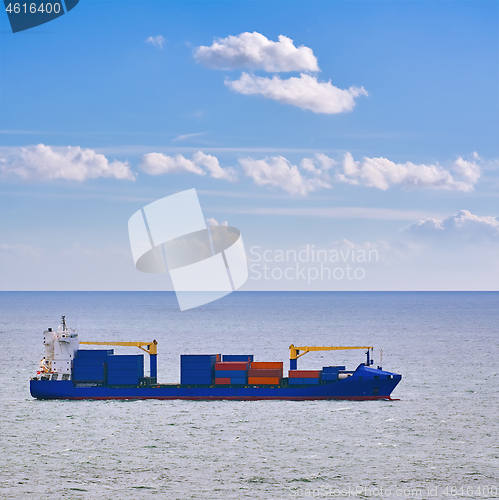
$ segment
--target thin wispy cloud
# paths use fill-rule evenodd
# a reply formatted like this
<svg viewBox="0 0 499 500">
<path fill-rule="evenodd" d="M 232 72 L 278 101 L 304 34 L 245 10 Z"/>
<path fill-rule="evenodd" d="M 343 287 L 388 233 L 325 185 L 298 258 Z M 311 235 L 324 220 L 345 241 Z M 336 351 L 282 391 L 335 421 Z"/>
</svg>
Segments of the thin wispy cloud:
<svg viewBox="0 0 499 500">
<path fill-rule="evenodd" d="M 385 220 L 401 220 L 412 221 L 424 218 L 439 217 L 439 215 L 419 210 L 412 210 L 394 209 L 374 207 L 231 207 L 226 206 L 218 208 L 207 208 L 210 212 L 261 215 L 266 216 L 315 217 L 320 218 L 343 219 L 362 219 Z"/>
<path fill-rule="evenodd" d="M 180 135 L 171 140 L 173 141 L 171 142 L 180 142 L 184 141 L 198 137 L 202 136 L 207 134 L 209 132 L 198 132 L 200 133 L 195 133 Z"/>
<path fill-rule="evenodd" d="M 32 130 L 0 130 L 0 134 L 22 135 L 25 134 L 40 134 L 45 133 L 43 134 L 52 133 L 54 132 L 39 131 L 41 130 L 36 131 Z"/>
<path fill-rule="evenodd" d="M 166 43 L 166 39 L 161 35 L 157 35 L 159 36 L 150 36 L 144 41 L 158 48 L 162 49 L 165 43 Z"/>
<path fill-rule="evenodd" d="M 261 33 L 255 32 L 245 32 L 238 35 L 216 39 L 211 46 L 200 46 L 195 49 L 194 56 L 196 61 L 211 69 L 229 70 L 243 68 L 273 72 L 308 71 L 315 72 L 319 71 L 317 60 L 311 48 L 305 46 L 295 47 L 293 40 L 283 35 L 278 36 L 278 42 L 271 41 Z"/>
<path fill-rule="evenodd" d="M 35 146 L 12 148 L 8 148 L 8 154 L 0 156 L 0 173 L 3 178 L 15 177 L 28 181 L 34 181 L 54 179 L 60 179 L 80 181 L 102 177 L 113 178 L 123 180 L 135 180 L 135 176 L 131 170 L 128 162 L 110 161 L 102 154 L 97 153 L 93 150 L 82 148 L 78 146 L 56 147 L 39 144 Z"/>
<path fill-rule="evenodd" d="M 44 249 L 40 247 L 35 246 L 26 244 L 21 244 L 17 243 L 13 244 L 7 244 L 3 243 L 5 244 L 0 244 L 0 254 L 15 256 L 19 256 L 28 255 L 33 257 L 38 258 L 42 257 L 44 253 Z"/>
</svg>

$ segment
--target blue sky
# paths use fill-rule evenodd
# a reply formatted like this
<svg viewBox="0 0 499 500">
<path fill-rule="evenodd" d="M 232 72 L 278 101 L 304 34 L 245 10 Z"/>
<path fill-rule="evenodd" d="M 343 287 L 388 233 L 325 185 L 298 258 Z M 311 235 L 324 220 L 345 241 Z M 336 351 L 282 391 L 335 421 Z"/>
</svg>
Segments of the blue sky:
<svg viewBox="0 0 499 500">
<path fill-rule="evenodd" d="M 490 1 L 456 2 L 207 2 L 107 2 L 82 0 L 70 13 L 40 27 L 12 35 L 5 12 L 1 14 L 0 57 L 0 160 L 2 289 L 105 289 L 114 290 L 165 289 L 165 277 L 140 274 L 132 265 L 126 227 L 129 216 L 149 202 L 184 189 L 196 188 L 206 216 L 240 228 L 248 251 L 253 245 L 265 249 L 303 249 L 306 245 L 330 249 L 377 248 L 380 260 L 368 267 L 365 280 L 309 282 L 249 279 L 245 289 L 497 289 L 499 282 L 497 255 L 498 233 L 498 3 Z M 268 63 L 231 58 L 232 42 L 250 52 L 258 47 L 264 36 Z M 363 89 L 342 109 L 330 112 L 337 103 L 334 93 L 352 88 Z M 192 156 L 199 151 L 217 159 L 220 177 Z M 289 57 L 295 69 L 287 71 L 280 34 L 294 41 Z M 276 98 L 299 79 L 308 98 L 291 88 L 292 98 Z M 87 150 L 87 164 L 78 164 L 76 148 Z M 187 171 L 183 164 L 175 154 L 190 161 Z M 216 55 L 212 44 L 217 39 L 221 49 Z M 201 46 L 207 47 L 204 57 L 198 55 Z M 348 157 L 354 166 L 347 176 Z"/>
</svg>

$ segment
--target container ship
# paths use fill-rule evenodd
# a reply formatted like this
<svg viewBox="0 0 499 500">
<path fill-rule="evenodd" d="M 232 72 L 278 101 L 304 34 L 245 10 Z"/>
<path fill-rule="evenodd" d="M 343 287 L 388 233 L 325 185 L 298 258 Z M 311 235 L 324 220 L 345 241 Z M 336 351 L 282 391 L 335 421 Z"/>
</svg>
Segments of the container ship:
<svg viewBox="0 0 499 500">
<path fill-rule="evenodd" d="M 123 399 L 243 400 L 391 400 L 391 394 L 401 379 L 401 375 L 383 370 L 381 366 L 373 367 L 372 346 L 290 346 L 290 368 L 286 378 L 283 372 L 283 361 L 255 361 L 253 355 L 215 354 L 189 354 L 180 356 L 180 384 L 161 384 L 157 382 L 157 342 L 79 342 L 78 333 L 67 327 L 64 315 L 61 324 L 56 331 L 49 327 L 44 333 L 45 356 L 40 362 L 39 369 L 30 382 L 30 390 L 32 397 L 40 399 L 89 399 L 98 400 Z M 348 350 L 353 349 L 364 350 L 367 358 L 365 363 L 360 363 L 354 371 L 348 371 L 345 366 L 326 366 L 318 370 L 299 370 L 297 364 L 300 357 L 310 352 Z M 144 354 L 132 355 L 116 355 L 113 349 L 81 349 L 80 345 L 113 346 L 134 346 L 147 353 L 149 360 L 149 376 L 144 375 Z"/>
</svg>

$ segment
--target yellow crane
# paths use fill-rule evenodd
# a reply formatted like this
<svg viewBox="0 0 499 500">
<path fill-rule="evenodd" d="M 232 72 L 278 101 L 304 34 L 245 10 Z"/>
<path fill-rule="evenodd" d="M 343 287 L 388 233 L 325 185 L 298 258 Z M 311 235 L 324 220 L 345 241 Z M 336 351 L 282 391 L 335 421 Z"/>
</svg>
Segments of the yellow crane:
<svg viewBox="0 0 499 500">
<path fill-rule="evenodd" d="M 366 356 L 367 354 L 367 366 L 370 366 L 371 363 L 370 358 L 370 352 L 374 348 L 371 346 L 305 346 L 297 347 L 292 344 L 289 346 L 290 352 L 290 370 L 297 370 L 297 359 L 302 356 L 309 352 L 318 351 L 345 350 L 363 349 L 367 349 Z"/>
<path fill-rule="evenodd" d="M 150 355 L 150 377 L 157 378 L 157 341 L 153 340 L 152 342 L 129 342 L 110 341 L 80 342 L 80 344 L 91 345 L 119 346 L 128 346 L 137 347 L 145 352 Z"/>
</svg>

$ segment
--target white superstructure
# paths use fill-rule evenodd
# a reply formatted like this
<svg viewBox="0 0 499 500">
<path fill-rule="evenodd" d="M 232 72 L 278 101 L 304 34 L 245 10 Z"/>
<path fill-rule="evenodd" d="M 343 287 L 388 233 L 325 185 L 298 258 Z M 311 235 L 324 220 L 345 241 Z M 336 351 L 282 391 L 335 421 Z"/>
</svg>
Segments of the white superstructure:
<svg viewBox="0 0 499 500">
<path fill-rule="evenodd" d="M 73 330 L 68 328 L 65 321 L 65 316 L 62 316 L 62 322 L 55 332 L 50 327 L 44 333 L 45 356 L 40 362 L 40 374 L 58 374 L 51 377 L 56 379 L 60 373 L 63 379 L 69 379 L 71 374 L 72 364 L 77 350 L 79 346 L 78 334 Z"/>
</svg>

